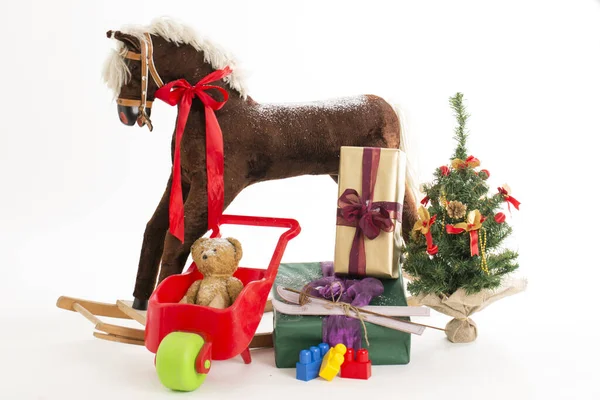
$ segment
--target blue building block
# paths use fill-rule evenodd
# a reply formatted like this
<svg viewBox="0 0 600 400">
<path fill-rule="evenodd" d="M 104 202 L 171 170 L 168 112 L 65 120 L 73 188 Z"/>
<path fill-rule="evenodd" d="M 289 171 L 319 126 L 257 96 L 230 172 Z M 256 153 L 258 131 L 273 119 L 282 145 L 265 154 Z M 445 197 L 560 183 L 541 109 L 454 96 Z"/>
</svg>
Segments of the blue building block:
<svg viewBox="0 0 600 400">
<path fill-rule="evenodd" d="M 309 350 L 301 350 L 299 354 L 299 361 L 296 365 L 296 379 L 306 381 L 316 379 L 319 375 L 322 359 L 329 349 L 329 345 L 325 343 L 322 343 L 317 346 L 311 346 Z"/>
</svg>

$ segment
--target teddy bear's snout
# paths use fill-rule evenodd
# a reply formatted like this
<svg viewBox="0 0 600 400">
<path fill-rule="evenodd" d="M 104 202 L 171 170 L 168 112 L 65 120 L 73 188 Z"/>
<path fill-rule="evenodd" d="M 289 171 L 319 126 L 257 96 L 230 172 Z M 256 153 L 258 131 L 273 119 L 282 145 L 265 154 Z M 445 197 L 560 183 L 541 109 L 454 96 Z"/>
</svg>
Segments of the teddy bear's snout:
<svg viewBox="0 0 600 400">
<path fill-rule="evenodd" d="M 203 252 L 202 253 L 202 258 L 203 260 L 207 260 L 209 256 L 215 256 L 216 254 L 216 249 L 214 250 L 207 250 Z"/>
</svg>

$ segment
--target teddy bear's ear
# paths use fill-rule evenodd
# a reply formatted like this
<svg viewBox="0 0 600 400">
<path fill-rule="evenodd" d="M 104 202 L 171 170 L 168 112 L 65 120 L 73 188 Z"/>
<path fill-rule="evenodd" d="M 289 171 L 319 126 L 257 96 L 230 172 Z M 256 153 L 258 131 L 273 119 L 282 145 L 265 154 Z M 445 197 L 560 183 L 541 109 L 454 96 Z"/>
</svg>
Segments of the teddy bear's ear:
<svg viewBox="0 0 600 400">
<path fill-rule="evenodd" d="M 208 240 L 210 239 L 202 237 L 198 239 L 191 245 L 190 251 L 191 251 L 195 250 L 193 249 L 201 245 Z"/>
<path fill-rule="evenodd" d="M 241 244 L 237 239 L 233 238 L 227 238 L 226 240 L 230 242 L 234 247 L 235 251 L 235 258 L 236 262 L 239 262 L 242 257 L 243 253 Z"/>
</svg>

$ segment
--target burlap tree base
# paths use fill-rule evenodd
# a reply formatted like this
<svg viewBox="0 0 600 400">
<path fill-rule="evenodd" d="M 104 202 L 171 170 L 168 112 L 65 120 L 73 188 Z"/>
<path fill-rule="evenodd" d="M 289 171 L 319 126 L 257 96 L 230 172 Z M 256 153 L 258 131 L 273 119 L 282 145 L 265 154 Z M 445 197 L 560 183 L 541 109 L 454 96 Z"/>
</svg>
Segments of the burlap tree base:
<svg viewBox="0 0 600 400">
<path fill-rule="evenodd" d="M 477 337 L 478 332 L 477 326 L 473 320 L 469 318 L 474 313 L 482 310 L 489 305 L 503 298 L 520 292 L 526 289 L 527 283 L 526 279 L 505 279 L 500 287 L 494 290 L 485 290 L 468 296 L 462 288 L 458 290 L 449 296 L 432 294 L 415 296 L 408 299 L 409 305 L 422 305 L 427 306 L 439 312 L 449 316 L 454 317 L 446 326 L 445 330 L 448 340 L 454 343 L 466 343 L 474 341 Z"/>
</svg>

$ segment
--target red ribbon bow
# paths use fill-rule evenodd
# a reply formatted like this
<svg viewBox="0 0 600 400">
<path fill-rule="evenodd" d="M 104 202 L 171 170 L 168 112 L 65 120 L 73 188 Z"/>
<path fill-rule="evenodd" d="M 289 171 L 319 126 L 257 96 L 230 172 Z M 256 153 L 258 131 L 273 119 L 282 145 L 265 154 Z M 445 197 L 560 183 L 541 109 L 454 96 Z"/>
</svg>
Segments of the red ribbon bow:
<svg viewBox="0 0 600 400">
<path fill-rule="evenodd" d="M 456 159 L 452 160 L 451 164 L 454 169 L 465 169 L 469 167 L 474 168 L 480 166 L 480 160 L 479 160 L 475 157 L 471 155 L 466 158 L 466 160 Z"/>
<path fill-rule="evenodd" d="M 500 194 L 504 198 L 508 205 L 509 212 L 511 212 L 510 208 L 510 204 L 512 204 L 518 211 L 519 209 L 520 202 L 510 195 L 509 191 L 504 187 L 498 187 L 498 190 Z"/>
<path fill-rule="evenodd" d="M 482 216 L 478 210 L 474 210 L 469 213 L 467 218 L 467 222 L 458 223 L 453 225 L 449 224 L 446 225 L 446 230 L 448 234 L 460 234 L 464 232 L 469 232 L 470 238 L 470 246 L 471 256 L 479 255 L 478 238 L 478 232 L 486 218 Z"/>
<path fill-rule="evenodd" d="M 426 237 L 427 247 L 427 253 L 432 256 L 438 254 L 438 246 L 433 243 L 431 228 L 435 222 L 437 217 L 436 215 L 430 216 L 429 211 L 424 207 L 419 207 L 418 212 L 418 219 L 415 223 L 413 227 L 413 232 L 420 232 Z"/>
<path fill-rule="evenodd" d="M 184 79 L 175 80 L 162 86 L 156 93 L 156 98 L 160 99 L 172 106 L 179 104 L 179 109 L 176 127 L 176 138 L 173 163 L 172 183 L 170 195 L 169 212 L 169 232 L 183 243 L 184 239 L 184 208 L 181 181 L 181 167 L 180 150 L 181 142 L 193 99 L 197 97 L 204 103 L 206 126 L 206 157 L 207 179 L 208 209 L 208 229 L 213 229 L 217 227 L 218 220 L 222 214 L 224 205 L 224 183 L 223 179 L 224 167 L 224 158 L 222 133 L 214 111 L 222 108 L 228 99 L 228 93 L 224 88 L 207 84 L 219 80 L 229 75 L 232 71 L 228 66 L 223 69 L 215 71 L 204 77 L 193 86 Z M 223 101 L 217 101 L 205 91 L 215 89 L 223 95 Z"/>
</svg>

